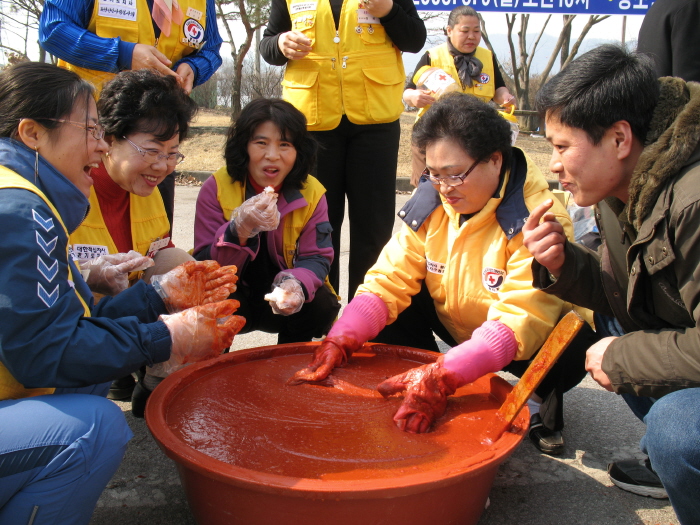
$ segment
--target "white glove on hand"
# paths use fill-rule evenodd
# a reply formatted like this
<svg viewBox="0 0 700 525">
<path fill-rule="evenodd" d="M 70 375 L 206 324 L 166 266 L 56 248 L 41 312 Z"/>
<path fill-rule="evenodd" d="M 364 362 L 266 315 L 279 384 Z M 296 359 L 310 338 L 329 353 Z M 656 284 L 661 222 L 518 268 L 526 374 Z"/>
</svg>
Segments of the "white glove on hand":
<svg viewBox="0 0 700 525">
<path fill-rule="evenodd" d="M 88 272 L 86 282 L 92 292 L 113 296 L 129 287 L 129 273 L 136 271 L 141 271 L 155 265 L 153 259 L 142 255 L 138 252 L 132 250 L 127 253 L 106 254 L 90 260 L 80 261 L 79 265 L 82 272 Z"/>
<path fill-rule="evenodd" d="M 230 346 L 234 337 L 245 325 L 245 318 L 232 315 L 239 305 L 238 301 L 230 299 L 191 308 L 171 315 L 163 315 L 159 317 L 167 325 L 172 340 L 171 355 L 169 360 L 147 368 L 148 374 L 159 377 L 165 377 L 191 363 L 205 360 L 218 356 L 222 351 Z"/>
<path fill-rule="evenodd" d="M 248 239 L 253 237 L 262 231 L 272 231 L 278 228 L 280 220 L 280 215 L 277 205 L 278 195 L 271 187 L 267 187 L 263 192 L 245 201 L 237 208 L 233 210 L 229 227 L 241 240 Z"/>
<path fill-rule="evenodd" d="M 300 311 L 304 303 L 305 299 L 303 289 L 300 282 L 292 275 L 281 271 L 275 278 L 273 282 L 273 291 L 265 295 L 264 299 L 269 302 L 274 313 L 286 316 L 294 314 Z"/>
</svg>

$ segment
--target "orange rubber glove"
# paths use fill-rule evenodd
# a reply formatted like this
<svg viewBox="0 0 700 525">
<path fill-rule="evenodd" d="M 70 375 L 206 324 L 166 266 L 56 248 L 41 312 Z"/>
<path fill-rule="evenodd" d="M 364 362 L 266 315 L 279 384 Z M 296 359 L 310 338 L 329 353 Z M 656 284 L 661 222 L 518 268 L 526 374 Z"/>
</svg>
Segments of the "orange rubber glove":
<svg viewBox="0 0 700 525">
<path fill-rule="evenodd" d="M 237 289 L 236 284 L 238 277 L 236 273 L 237 269 L 235 265 L 220 267 L 218 262 L 210 260 L 208 261 L 188 261 L 178 266 L 165 274 L 152 277 L 151 283 L 163 300 L 169 313 L 175 313 L 196 306 L 224 300 Z"/>
<path fill-rule="evenodd" d="M 377 388 L 382 396 L 386 397 L 405 391 L 403 403 L 393 418 L 398 427 L 402 430 L 413 433 L 423 433 L 428 431 L 435 420 L 444 414 L 447 403 L 447 397 L 453 394 L 463 382 L 459 374 L 448 370 L 443 367 L 444 356 L 440 356 L 436 362 L 424 365 L 395 376 L 384 381 Z"/>
<path fill-rule="evenodd" d="M 294 376 L 288 381 L 288 385 L 297 385 L 307 382 L 316 382 L 324 380 L 332 371 L 336 366 L 344 366 L 351 355 L 364 344 L 364 341 L 358 341 L 351 336 L 339 335 L 333 337 L 329 336 L 324 339 L 321 345 L 316 348 L 312 361 L 307 367 L 296 372 Z"/>
<path fill-rule="evenodd" d="M 201 361 L 218 356 L 222 351 L 230 346 L 235 336 L 245 325 L 245 318 L 232 315 L 240 305 L 238 301 L 230 299 L 192 308 L 170 315 L 163 315 L 159 318 L 166 324 L 171 335 L 172 343 L 170 359 L 147 369 L 149 374 L 159 377 L 165 377 L 190 363 Z"/>
</svg>

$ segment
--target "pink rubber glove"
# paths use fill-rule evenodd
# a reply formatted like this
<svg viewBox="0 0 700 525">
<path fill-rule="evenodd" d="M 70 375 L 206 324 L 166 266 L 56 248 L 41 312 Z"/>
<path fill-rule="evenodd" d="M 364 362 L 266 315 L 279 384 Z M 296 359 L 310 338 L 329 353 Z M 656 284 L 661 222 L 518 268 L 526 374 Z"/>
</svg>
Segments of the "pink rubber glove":
<svg viewBox="0 0 700 525">
<path fill-rule="evenodd" d="M 280 213 L 277 207 L 278 194 L 274 192 L 270 186 L 261 193 L 245 201 L 237 208 L 233 210 L 230 223 L 230 227 L 236 234 L 240 240 L 245 240 L 255 236 L 262 231 L 269 231 L 276 230 L 280 221 Z"/>
<path fill-rule="evenodd" d="M 517 350 L 517 342 L 512 331 L 499 321 L 487 321 L 472 333 L 472 338 L 453 348 L 446 354 L 438 358 L 436 362 L 418 367 L 388 379 L 378 386 L 378 390 L 385 398 L 405 391 L 404 399 L 401 406 L 392 419 L 401 430 L 413 433 L 428 432 L 434 421 L 444 414 L 447 404 L 447 396 L 452 395 L 460 386 L 472 382 L 487 373 L 499 371 L 511 361 Z"/>
<path fill-rule="evenodd" d="M 234 337 L 245 325 L 245 317 L 232 315 L 240 305 L 237 300 L 227 300 L 191 308 L 175 314 L 159 316 L 170 332 L 172 341 L 171 356 L 169 360 L 155 365 L 147 369 L 149 374 L 158 377 L 165 377 L 190 363 L 205 360 L 219 355 L 222 351 L 230 346 Z"/>
<path fill-rule="evenodd" d="M 304 291 L 300 282 L 290 272 L 281 272 L 274 278 L 272 292 L 264 296 L 265 300 L 270 302 L 270 306 L 275 314 L 287 316 L 294 314 L 300 311 L 305 301 Z"/>
<path fill-rule="evenodd" d="M 343 366 L 355 351 L 359 349 L 367 341 L 375 337 L 385 327 L 388 316 L 388 310 L 384 302 L 376 295 L 369 293 L 364 293 L 355 297 L 344 310 L 342 316 L 333 326 L 320 346 L 316 348 L 313 358 L 309 366 L 299 371 L 289 380 L 287 384 L 296 385 L 306 382 L 316 382 L 324 380 L 336 366 Z"/>
<path fill-rule="evenodd" d="M 220 267 L 218 262 L 211 260 L 207 261 L 188 261 L 161 275 L 151 277 L 151 284 L 164 301 L 169 313 L 175 313 L 196 306 L 224 300 L 237 289 L 236 283 L 239 278 L 236 274 L 237 268 L 233 265 Z"/>
<path fill-rule="evenodd" d="M 86 282 L 92 292 L 113 296 L 129 287 L 129 273 L 137 271 L 141 271 L 155 265 L 153 259 L 142 255 L 138 252 L 132 250 L 127 253 L 106 254 L 89 260 L 80 261 L 81 272 L 88 272 Z"/>
</svg>

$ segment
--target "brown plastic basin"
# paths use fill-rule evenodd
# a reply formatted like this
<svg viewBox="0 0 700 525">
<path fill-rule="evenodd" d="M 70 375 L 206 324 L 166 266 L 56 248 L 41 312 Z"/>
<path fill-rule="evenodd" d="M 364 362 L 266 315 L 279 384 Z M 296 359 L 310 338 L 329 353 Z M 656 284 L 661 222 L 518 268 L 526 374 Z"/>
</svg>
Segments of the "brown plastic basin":
<svg viewBox="0 0 700 525">
<path fill-rule="evenodd" d="M 192 513 L 200 525 L 321 525 L 392 524 L 411 525 L 475 524 L 481 516 L 499 464 L 511 454 L 525 434 L 529 417 L 524 407 L 510 431 L 492 444 L 482 434 L 512 386 L 492 373 L 458 390 L 431 433 L 416 435 L 400 431 L 391 420 L 402 398 L 383 399 L 374 389 L 384 378 L 436 359 L 435 353 L 415 349 L 368 343 L 344 368 L 334 370 L 331 385 L 286 386 L 286 380 L 308 363 L 316 343 L 271 346 L 234 352 L 203 363 L 191 365 L 165 379 L 149 399 L 146 409 L 147 425 L 166 455 L 176 462 Z"/>
</svg>

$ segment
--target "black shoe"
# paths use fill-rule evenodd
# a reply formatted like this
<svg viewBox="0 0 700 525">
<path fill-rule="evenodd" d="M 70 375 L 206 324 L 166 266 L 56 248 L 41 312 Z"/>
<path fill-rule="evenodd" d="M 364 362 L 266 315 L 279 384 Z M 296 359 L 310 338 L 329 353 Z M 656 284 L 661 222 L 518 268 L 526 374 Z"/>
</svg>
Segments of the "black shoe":
<svg viewBox="0 0 700 525">
<path fill-rule="evenodd" d="M 659 478 L 652 468 L 649 459 L 642 460 L 632 459 L 613 462 L 608 465 L 608 472 L 610 479 L 615 485 L 624 490 L 638 495 L 651 497 L 657 499 L 667 499 L 668 495 Z"/>
<path fill-rule="evenodd" d="M 144 418 L 146 403 L 152 391 L 148 389 L 139 381 L 134 388 L 131 400 L 132 400 L 132 415 L 137 418 Z"/>
<path fill-rule="evenodd" d="M 559 455 L 563 453 L 564 449 L 564 440 L 561 431 L 554 431 L 544 426 L 539 414 L 537 413 L 531 416 L 530 422 L 529 437 L 535 447 L 543 453 L 550 455 Z"/>
<path fill-rule="evenodd" d="M 107 399 L 123 401 L 131 398 L 136 382 L 132 375 L 129 375 L 113 381 L 107 395 Z"/>
</svg>

